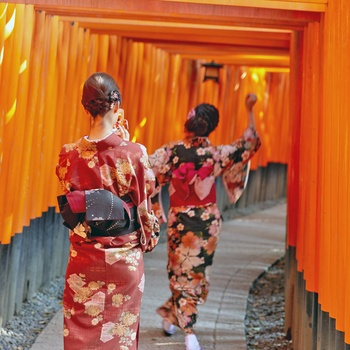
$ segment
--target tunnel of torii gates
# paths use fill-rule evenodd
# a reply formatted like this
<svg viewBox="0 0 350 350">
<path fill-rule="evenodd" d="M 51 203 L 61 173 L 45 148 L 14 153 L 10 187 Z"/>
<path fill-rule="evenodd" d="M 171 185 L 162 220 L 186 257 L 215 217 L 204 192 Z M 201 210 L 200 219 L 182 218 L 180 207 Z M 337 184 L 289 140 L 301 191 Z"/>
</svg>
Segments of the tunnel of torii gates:
<svg viewBox="0 0 350 350">
<path fill-rule="evenodd" d="M 251 172 L 268 167 L 271 163 L 288 165 L 286 190 L 287 212 L 286 239 L 286 332 L 291 332 L 295 349 L 342 349 L 350 343 L 350 271 L 347 260 L 349 253 L 349 126 L 350 104 L 349 93 L 350 67 L 348 55 L 350 51 L 349 20 L 350 4 L 348 0 L 279 1 L 275 0 L 231 1 L 124 1 L 63 1 L 17 1 L 0 4 L 0 163 L 0 238 L 1 280 L 3 284 L 0 298 L 1 322 L 8 320 L 44 281 L 26 282 L 26 272 L 19 272 L 23 263 L 32 266 L 31 258 L 40 256 L 50 231 L 61 230 L 61 222 L 57 217 L 56 196 L 61 193 L 54 170 L 61 145 L 75 140 L 88 131 L 88 121 L 80 103 L 82 85 L 87 76 L 96 71 L 104 71 L 114 76 L 122 92 L 125 115 L 129 122 L 132 140 L 144 144 L 150 153 L 165 142 L 182 137 L 184 121 L 190 109 L 200 102 L 213 103 L 220 110 L 220 123 L 210 138 L 213 144 L 228 143 L 240 136 L 247 123 L 244 101 L 247 92 L 256 92 L 258 99 L 255 110 L 257 128 L 262 140 L 262 147 L 251 162 Z M 246 36 L 248 55 L 221 52 L 237 39 L 232 26 L 256 27 L 255 38 Z M 204 82 L 204 62 L 215 60 L 223 64 L 219 71 L 219 82 L 209 80 Z M 45 268 L 42 279 L 47 280 L 64 271 L 64 263 L 53 259 Z M 178 32 L 182 42 L 189 40 L 186 53 L 173 50 L 163 37 L 173 38 Z M 136 28 L 143 21 L 153 21 L 153 35 L 163 35 L 162 40 L 140 39 L 150 27 Z M 200 31 L 210 40 L 202 45 L 211 49 L 197 54 L 190 50 L 195 40 L 203 40 Z M 279 46 L 279 51 L 251 49 L 267 42 Z M 55 241 L 55 246 L 61 255 L 66 243 Z M 22 297 L 14 301 L 10 295 L 15 289 Z M 39 231 L 43 231 L 42 237 L 36 236 Z M 24 253 L 30 246 L 31 254 Z M 274 38 L 276 28 L 281 29 Z M 213 26 L 205 29 L 205 23 Z"/>
</svg>

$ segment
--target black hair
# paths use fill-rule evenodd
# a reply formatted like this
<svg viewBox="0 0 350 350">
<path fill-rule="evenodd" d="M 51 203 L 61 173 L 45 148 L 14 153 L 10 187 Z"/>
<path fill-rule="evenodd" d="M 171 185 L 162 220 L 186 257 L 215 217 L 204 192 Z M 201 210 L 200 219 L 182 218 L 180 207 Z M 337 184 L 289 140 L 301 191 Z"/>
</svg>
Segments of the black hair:
<svg viewBox="0 0 350 350">
<path fill-rule="evenodd" d="M 114 108 L 115 104 L 119 102 L 121 105 L 121 96 L 119 88 L 114 79 L 109 75 L 102 72 L 98 72 L 91 75 L 85 82 L 83 87 L 82 98 L 81 102 L 85 109 L 94 117 L 98 115 L 103 116 L 110 110 Z"/>
<path fill-rule="evenodd" d="M 189 132 L 193 132 L 195 136 L 208 136 L 217 126 L 219 122 L 219 114 L 218 110 L 215 106 L 206 103 L 202 103 L 195 107 L 194 112 L 195 110 L 195 115 L 187 119 L 185 126 L 185 130 Z"/>
</svg>

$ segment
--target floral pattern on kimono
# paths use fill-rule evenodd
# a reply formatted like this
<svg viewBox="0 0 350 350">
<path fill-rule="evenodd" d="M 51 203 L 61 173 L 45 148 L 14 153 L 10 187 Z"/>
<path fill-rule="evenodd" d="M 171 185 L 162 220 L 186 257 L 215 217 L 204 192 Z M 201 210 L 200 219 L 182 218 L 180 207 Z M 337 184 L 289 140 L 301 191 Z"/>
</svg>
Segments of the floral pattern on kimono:
<svg viewBox="0 0 350 350">
<path fill-rule="evenodd" d="M 66 274 L 66 281 L 63 299 L 64 329 L 64 348 L 69 350 L 88 349 L 104 349 L 137 350 L 141 301 L 144 288 L 144 275 L 143 254 L 139 246 L 138 236 L 133 233 L 115 237 L 95 237 L 91 239 L 85 238 L 70 230 L 70 239 L 71 243 L 69 259 Z M 79 233 L 90 228 L 81 224 Z"/>
<path fill-rule="evenodd" d="M 170 208 L 168 223 L 168 263 L 167 267 L 171 296 L 157 311 L 165 320 L 179 327 L 185 331 L 191 333 L 197 319 L 197 305 L 202 304 L 206 301 L 209 290 L 210 283 L 209 279 L 210 271 L 222 224 L 220 213 L 216 205 L 210 205 L 201 207 L 182 207 Z"/>
<path fill-rule="evenodd" d="M 210 270 L 221 230 L 221 216 L 216 204 L 216 196 L 215 179 L 221 175 L 229 197 L 233 203 L 237 200 L 245 187 L 249 166 L 249 162 L 261 145 L 259 136 L 254 128 L 247 128 L 241 138 L 229 145 L 213 146 L 207 137 L 196 137 L 170 143 L 158 149 L 149 157 L 151 165 L 156 176 L 159 186 L 169 184 L 170 207 L 168 215 L 168 260 L 167 267 L 171 296 L 157 311 L 166 321 L 178 326 L 187 333 L 192 333 L 197 319 L 197 305 L 205 302 L 209 291 L 210 281 Z M 152 201 L 160 220 L 164 216 L 161 205 L 158 199 L 160 191 L 158 188 Z"/>
<path fill-rule="evenodd" d="M 76 190 L 105 189 L 120 197 L 128 195 L 136 207 L 140 228 L 133 232 L 115 237 L 103 236 L 91 236 L 91 227 L 85 222 L 78 224 L 70 233 L 70 253 L 66 273 L 66 281 L 63 298 L 64 316 L 64 350 L 113 349 L 136 350 L 138 346 L 141 301 L 144 287 L 144 272 L 143 253 L 149 245 L 156 246 L 159 236 L 159 225 L 151 207 L 150 197 L 155 187 L 155 178 L 148 161 L 148 156 L 144 146 L 123 140 L 114 133 L 101 140 L 93 141 L 82 138 L 75 143 L 64 145 L 60 154 L 56 172 L 65 193 Z"/>
<path fill-rule="evenodd" d="M 113 133 L 104 139 L 97 141 L 89 141 L 84 137 L 80 139 L 75 143 L 64 145 L 59 156 L 59 163 L 56 169 L 56 173 L 60 181 L 62 189 L 65 193 L 76 190 L 89 190 L 97 188 L 109 190 L 114 194 L 120 197 L 128 195 L 137 207 L 138 220 L 141 226 L 140 231 L 140 240 L 141 246 L 144 251 L 151 251 L 158 242 L 159 236 L 159 226 L 157 218 L 153 212 L 150 197 L 155 188 L 155 177 L 148 160 L 148 155 L 146 149 L 143 145 L 123 140 Z"/>
</svg>

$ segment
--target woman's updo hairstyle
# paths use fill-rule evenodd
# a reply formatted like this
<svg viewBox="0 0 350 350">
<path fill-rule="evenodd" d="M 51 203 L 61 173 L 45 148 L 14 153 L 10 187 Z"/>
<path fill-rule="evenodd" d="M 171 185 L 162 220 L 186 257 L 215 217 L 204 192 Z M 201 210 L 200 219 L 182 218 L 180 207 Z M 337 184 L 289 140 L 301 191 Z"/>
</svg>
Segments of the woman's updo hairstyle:
<svg viewBox="0 0 350 350">
<path fill-rule="evenodd" d="M 188 118 L 185 124 L 185 129 L 186 131 L 194 133 L 195 136 L 208 136 L 217 126 L 219 122 L 219 114 L 218 109 L 214 106 L 209 104 L 203 103 L 194 108 L 190 113 Z"/>
<path fill-rule="evenodd" d="M 102 72 L 98 72 L 91 75 L 85 82 L 83 87 L 82 98 L 81 102 L 84 108 L 94 117 L 98 115 L 103 117 L 109 110 L 113 109 L 118 102 L 121 104 L 121 96 L 119 88 L 113 78 L 109 75 Z"/>
</svg>

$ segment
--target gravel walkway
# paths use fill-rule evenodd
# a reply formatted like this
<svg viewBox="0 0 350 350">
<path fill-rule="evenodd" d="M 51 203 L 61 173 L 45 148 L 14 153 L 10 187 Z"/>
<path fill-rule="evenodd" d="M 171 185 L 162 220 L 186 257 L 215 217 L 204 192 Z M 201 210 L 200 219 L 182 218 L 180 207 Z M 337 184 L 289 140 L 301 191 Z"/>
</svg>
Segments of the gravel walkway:
<svg viewBox="0 0 350 350">
<path fill-rule="evenodd" d="M 247 345 L 247 350 L 293 350 L 292 341 L 287 339 L 284 332 L 284 307 L 285 303 L 284 294 L 284 272 L 285 262 L 283 258 L 274 264 L 256 280 L 253 283 L 249 293 L 247 304 L 247 311 L 245 321 L 245 326 Z"/>
<path fill-rule="evenodd" d="M 61 307 L 61 302 L 64 282 L 64 278 L 62 277 L 51 282 L 49 286 L 36 293 L 32 300 L 24 303 L 20 313 L 11 319 L 4 328 L 0 328 L 0 350 L 29 350 L 34 343 L 37 337 Z"/>
</svg>

